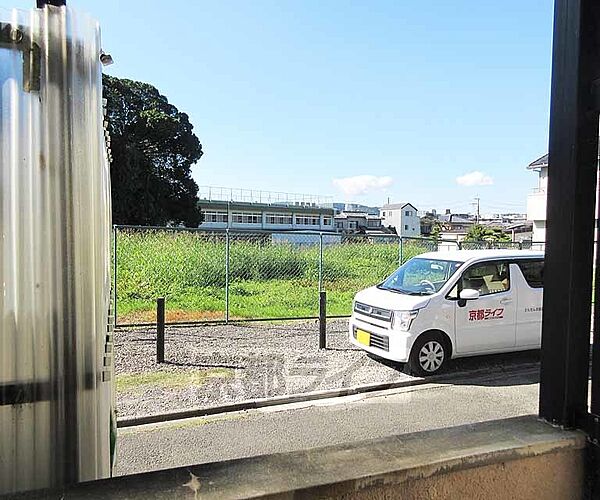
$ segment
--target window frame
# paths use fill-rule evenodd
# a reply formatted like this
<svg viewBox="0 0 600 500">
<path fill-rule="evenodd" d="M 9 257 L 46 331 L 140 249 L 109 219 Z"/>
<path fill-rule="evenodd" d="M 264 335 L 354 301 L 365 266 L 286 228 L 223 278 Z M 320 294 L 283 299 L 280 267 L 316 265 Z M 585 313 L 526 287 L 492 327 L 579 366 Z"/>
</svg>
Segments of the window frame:
<svg viewBox="0 0 600 500">
<path fill-rule="evenodd" d="M 262 224 L 262 212 L 232 212 L 231 216 L 231 220 L 232 224 L 252 224 L 257 225 Z M 254 218 L 258 218 L 257 222 L 247 220 L 251 217 Z M 240 220 L 236 220 L 237 217 Z"/>
<path fill-rule="evenodd" d="M 492 295 L 496 295 L 500 293 L 510 292 L 512 289 L 512 277 L 510 268 L 510 264 L 517 262 L 522 259 L 512 259 L 496 259 L 480 261 L 473 263 L 466 268 L 461 270 L 454 283 L 446 294 L 444 298 L 450 301 L 461 301 L 460 294 L 463 289 L 463 276 L 472 268 L 478 265 L 486 264 L 499 263 L 499 262 L 507 264 L 508 275 L 509 279 L 509 286 L 507 290 L 490 293 L 484 295 L 480 295 L 480 297 L 487 297 Z M 455 288 L 457 292 L 455 297 L 451 296 Z"/>
<path fill-rule="evenodd" d="M 269 213 L 265 213 L 265 224 L 268 225 L 289 225 L 289 226 L 293 225 L 294 219 L 293 214 L 287 213 L 267 212 Z"/>
<path fill-rule="evenodd" d="M 295 225 L 310 226 L 320 226 L 320 216 L 313 214 L 294 214 L 294 221 Z"/>
<path fill-rule="evenodd" d="M 510 292 L 512 289 L 512 279 L 510 267 L 510 264 L 514 262 L 514 260 L 508 259 L 494 259 L 492 260 L 482 261 L 476 262 L 472 264 L 467 268 L 463 270 L 457 282 L 458 286 L 458 297 L 460 297 L 460 293 L 463 289 L 463 279 L 464 275 L 474 268 L 481 265 L 488 265 L 501 263 L 505 263 L 507 267 L 508 277 L 508 288 L 505 290 L 501 290 L 484 294 L 480 293 L 480 297 L 486 297 L 503 293 Z M 453 286 L 449 293 L 449 295 L 454 288 Z"/>
<path fill-rule="evenodd" d="M 227 224 L 228 222 L 229 215 L 227 211 L 211 210 L 203 210 L 203 216 L 204 218 L 202 223 L 221 224 Z M 206 220 L 210 215 L 210 217 L 214 216 L 216 220 Z M 218 220 L 219 216 L 223 217 L 224 215 L 224 220 Z"/>
</svg>

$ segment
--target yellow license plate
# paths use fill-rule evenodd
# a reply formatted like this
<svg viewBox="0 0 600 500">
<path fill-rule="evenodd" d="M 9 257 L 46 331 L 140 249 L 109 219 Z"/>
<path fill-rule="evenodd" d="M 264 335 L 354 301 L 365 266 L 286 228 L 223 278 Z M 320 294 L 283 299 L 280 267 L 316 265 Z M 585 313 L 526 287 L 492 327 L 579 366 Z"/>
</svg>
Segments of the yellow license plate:
<svg viewBox="0 0 600 500">
<path fill-rule="evenodd" d="M 356 332 L 356 338 L 358 342 L 359 343 L 369 347 L 370 344 L 370 333 L 363 330 L 357 329 Z"/>
</svg>

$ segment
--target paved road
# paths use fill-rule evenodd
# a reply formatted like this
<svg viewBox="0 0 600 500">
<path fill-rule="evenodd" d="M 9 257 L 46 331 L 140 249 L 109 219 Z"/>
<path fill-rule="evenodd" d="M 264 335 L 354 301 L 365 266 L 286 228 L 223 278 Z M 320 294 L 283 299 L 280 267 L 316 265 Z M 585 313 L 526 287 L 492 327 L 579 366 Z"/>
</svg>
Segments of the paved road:
<svg viewBox="0 0 600 500">
<path fill-rule="evenodd" d="M 477 377 L 468 374 L 451 384 L 436 383 L 359 395 L 220 415 L 121 429 L 119 433 L 117 474 L 128 474 L 277 452 L 283 452 L 425 430 L 533 413 L 537 413 L 538 395 L 538 364 L 532 364 Z"/>
</svg>

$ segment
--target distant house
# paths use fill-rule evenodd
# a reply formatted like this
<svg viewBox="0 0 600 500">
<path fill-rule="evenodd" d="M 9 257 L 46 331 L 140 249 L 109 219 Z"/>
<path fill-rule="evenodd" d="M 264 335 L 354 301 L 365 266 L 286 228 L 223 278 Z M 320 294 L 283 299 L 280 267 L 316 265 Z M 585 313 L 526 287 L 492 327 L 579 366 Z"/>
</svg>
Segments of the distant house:
<svg viewBox="0 0 600 500">
<path fill-rule="evenodd" d="M 548 182 L 549 173 L 548 162 L 548 154 L 545 154 L 528 165 L 526 169 L 538 172 L 538 186 L 532 190 L 527 199 L 527 219 L 533 223 L 533 233 L 532 238 L 533 242 L 545 242 L 546 238 L 546 205 Z M 598 201 L 600 188 L 600 184 L 598 184 L 598 188 L 596 196 Z"/>
<path fill-rule="evenodd" d="M 469 230 L 475 223 L 475 221 L 469 218 L 465 217 L 465 214 L 446 214 L 439 216 L 439 222 L 441 230 L 440 235 L 440 239 L 461 241 L 465 238 Z"/>
<path fill-rule="evenodd" d="M 393 227 L 398 235 L 404 237 L 421 237 L 421 227 L 420 218 L 417 212 L 417 208 L 410 203 L 396 203 L 394 204 L 386 204 L 380 209 L 380 213 L 383 225 L 387 227 Z"/>
<path fill-rule="evenodd" d="M 431 211 L 419 212 L 420 222 L 421 236 L 426 237 L 430 237 L 432 233 L 434 227 L 438 222 L 438 215 L 435 209 Z"/>
<path fill-rule="evenodd" d="M 334 223 L 336 231 L 345 232 L 359 232 L 365 234 L 388 233 L 390 232 L 383 227 L 381 217 L 364 212 L 344 211 L 334 216 Z"/>
<path fill-rule="evenodd" d="M 548 153 L 528 165 L 527 170 L 538 171 L 538 187 L 532 190 L 527 199 L 527 219 L 533 223 L 533 233 L 532 240 L 538 242 L 544 242 L 546 230 L 546 204 L 548 172 Z"/>
<path fill-rule="evenodd" d="M 503 226 L 502 229 L 507 233 L 511 235 L 511 239 L 516 242 L 533 241 L 533 226 L 532 222 L 528 221 L 523 222 L 519 222 Z"/>
</svg>

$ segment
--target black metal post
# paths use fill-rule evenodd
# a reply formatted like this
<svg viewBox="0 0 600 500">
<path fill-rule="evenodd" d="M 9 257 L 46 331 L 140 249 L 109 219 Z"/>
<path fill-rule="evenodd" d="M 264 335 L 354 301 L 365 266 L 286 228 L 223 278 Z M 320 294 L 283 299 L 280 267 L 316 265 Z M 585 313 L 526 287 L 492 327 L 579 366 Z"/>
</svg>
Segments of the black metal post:
<svg viewBox="0 0 600 500">
<path fill-rule="evenodd" d="M 319 349 L 326 349 L 326 291 L 320 291 L 319 294 Z"/>
<path fill-rule="evenodd" d="M 598 137 L 598 114 L 594 100 L 594 83 L 600 75 L 599 25 L 600 13 L 600 2 L 592 0 L 556 0 L 555 7 L 550 126 L 546 245 L 540 395 L 540 415 L 543 419 L 567 427 L 575 426 L 579 418 L 587 414 L 587 402 L 593 249 Z"/>
<path fill-rule="evenodd" d="M 164 363 L 165 341 L 165 298 L 157 298 L 157 326 L 156 324 L 157 332 L 157 363 Z"/>
</svg>

